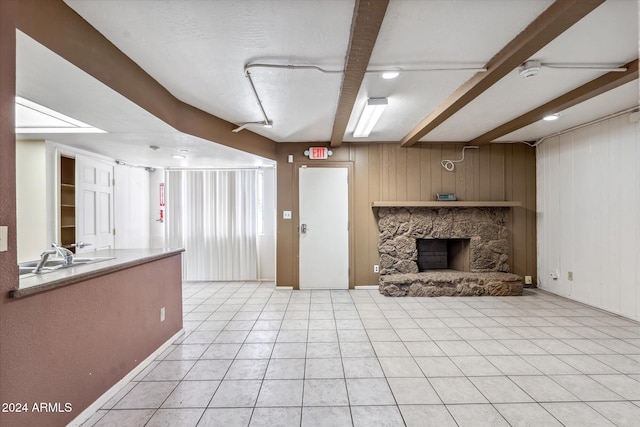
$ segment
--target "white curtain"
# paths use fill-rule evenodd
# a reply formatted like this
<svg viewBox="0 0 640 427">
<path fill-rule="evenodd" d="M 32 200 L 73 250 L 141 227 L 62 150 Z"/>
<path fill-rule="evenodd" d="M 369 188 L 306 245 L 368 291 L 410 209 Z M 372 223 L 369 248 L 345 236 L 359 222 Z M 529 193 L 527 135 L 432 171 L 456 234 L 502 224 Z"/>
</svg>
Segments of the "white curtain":
<svg viewBox="0 0 640 427">
<path fill-rule="evenodd" d="M 257 247 L 257 231 L 258 197 L 257 185 L 259 170 L 183 170 L 166 172 L 166 232 L 168 247 L 185 247 L 183 258 L 183 280 L 256 280 L 258 272 Z"/>
</svg>

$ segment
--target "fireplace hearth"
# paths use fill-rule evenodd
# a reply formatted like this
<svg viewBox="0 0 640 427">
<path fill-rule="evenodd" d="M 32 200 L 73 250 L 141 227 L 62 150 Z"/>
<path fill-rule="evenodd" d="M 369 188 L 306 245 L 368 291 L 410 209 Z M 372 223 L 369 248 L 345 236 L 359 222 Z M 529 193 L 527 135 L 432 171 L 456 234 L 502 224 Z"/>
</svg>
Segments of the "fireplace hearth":
<svg viewBox="0 0 640 427">
<path fill-rule="evenodd" d="M 380 271 L 380 293 L 392 296 L 413 295 L 418 296 L 449 295 L 522 295 L 521 277 L 509 273 L 509 248 L 507 224 L 509 207 L 379 207 L 378 212 Z"/>
</svg>

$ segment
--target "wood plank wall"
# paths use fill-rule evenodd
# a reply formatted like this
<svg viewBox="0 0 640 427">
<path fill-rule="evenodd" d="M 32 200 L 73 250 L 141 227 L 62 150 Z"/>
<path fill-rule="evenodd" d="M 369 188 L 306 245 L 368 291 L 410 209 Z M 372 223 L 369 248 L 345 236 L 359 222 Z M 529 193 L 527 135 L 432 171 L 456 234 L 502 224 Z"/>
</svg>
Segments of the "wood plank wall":
<svg viewBox="0 0 640 427">
<path fill-rule="evenodd" d="M 382 143 L 352 143 L 335 150 L 331 161 L 351 161 L 354 166 L 354 239 L 352 246 L 354 253 L 354 286 L 378 284 L 378 274 L 373 273 L 373 264 L 379 264 L 377 223 L 371 201 L 384 201 L 435 200 L 436 193 L 454 192 L 460 200 L 491 200 L 522 201 L 522 207 L 512 208 L 510 218 L 511 271 L 522 276 L 527 275 L 536 276 L 536 186 L 535 150 L 523 144 L 496 144 L 465 150 L 465 161 L 456 164 L 455 172 L 448 172 L 440 164 L 443 159 L 460 159 L 463 144 L 421 144 L 408 148 L 401 148 L 398 144 Z M 296 162 L 303 161 L 302 152 L 309 146 L 298 143 L 284 143 L 278 145 L 278 232 L 277 255 L 277 286 L 297 286 L 294 264 L 297 260 L 297 253 L 293 253 L 297 237 L 297 206 L 292 205 L 295 198 L 294 164 L 287 164 L 287 154 L 293 154 Z M 293 210 L 293 220 L 282 220 L 282 210 Z"/>
</svg>

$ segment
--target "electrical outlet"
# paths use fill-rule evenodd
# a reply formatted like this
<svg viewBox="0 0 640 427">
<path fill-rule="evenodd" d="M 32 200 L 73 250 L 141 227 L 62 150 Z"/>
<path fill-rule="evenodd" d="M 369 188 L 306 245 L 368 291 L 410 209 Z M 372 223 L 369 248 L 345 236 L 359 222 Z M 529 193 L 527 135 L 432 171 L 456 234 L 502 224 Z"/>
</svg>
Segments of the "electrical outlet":
<svg viewBox="0 0 640 427">
<path fill-rule="evenodd" d="M 573 272 L 568 272 L 568 279 L 569 281 L 573 281 Z"/>
<path fill-rule="evenodd" d="M 8 249 L 8 226 L 0 226 L 0 252 L 6 252 Z"/>
<path fill-rule="evenodd" d="M 530 285 L 532 284 L 532 276 L 525 276 L 525 284 Z"/>
<path fill-rule="evenodd" d="M 379 270 L 379 265 L 374 265 L 373 268 L 373 272 L 375 273 L 379 273 L 380 269 Z"/>
<path fill-rule="evenodd" d="M 160 310 L 160 320 L 162 323 L 165 319 L 165 307 L 162 307 Z"/>
</svg>

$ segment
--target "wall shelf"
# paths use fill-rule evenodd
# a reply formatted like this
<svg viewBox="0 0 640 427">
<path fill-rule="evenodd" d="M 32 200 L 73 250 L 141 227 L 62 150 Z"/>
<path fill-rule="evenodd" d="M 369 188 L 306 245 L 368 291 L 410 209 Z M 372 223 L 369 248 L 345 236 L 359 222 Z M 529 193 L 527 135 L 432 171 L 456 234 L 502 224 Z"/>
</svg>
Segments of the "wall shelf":
<svg viewBox="0 0 640 427">
<path fill-rule="evenodd" d="M 517 201 L 373 201 L 371 206 L 375 208 L 384 207 L 424 207 L 435 208 L 458 207 L 474 208 L 489 207 L 521 207 L 523 202 Z"/>
</svg>

